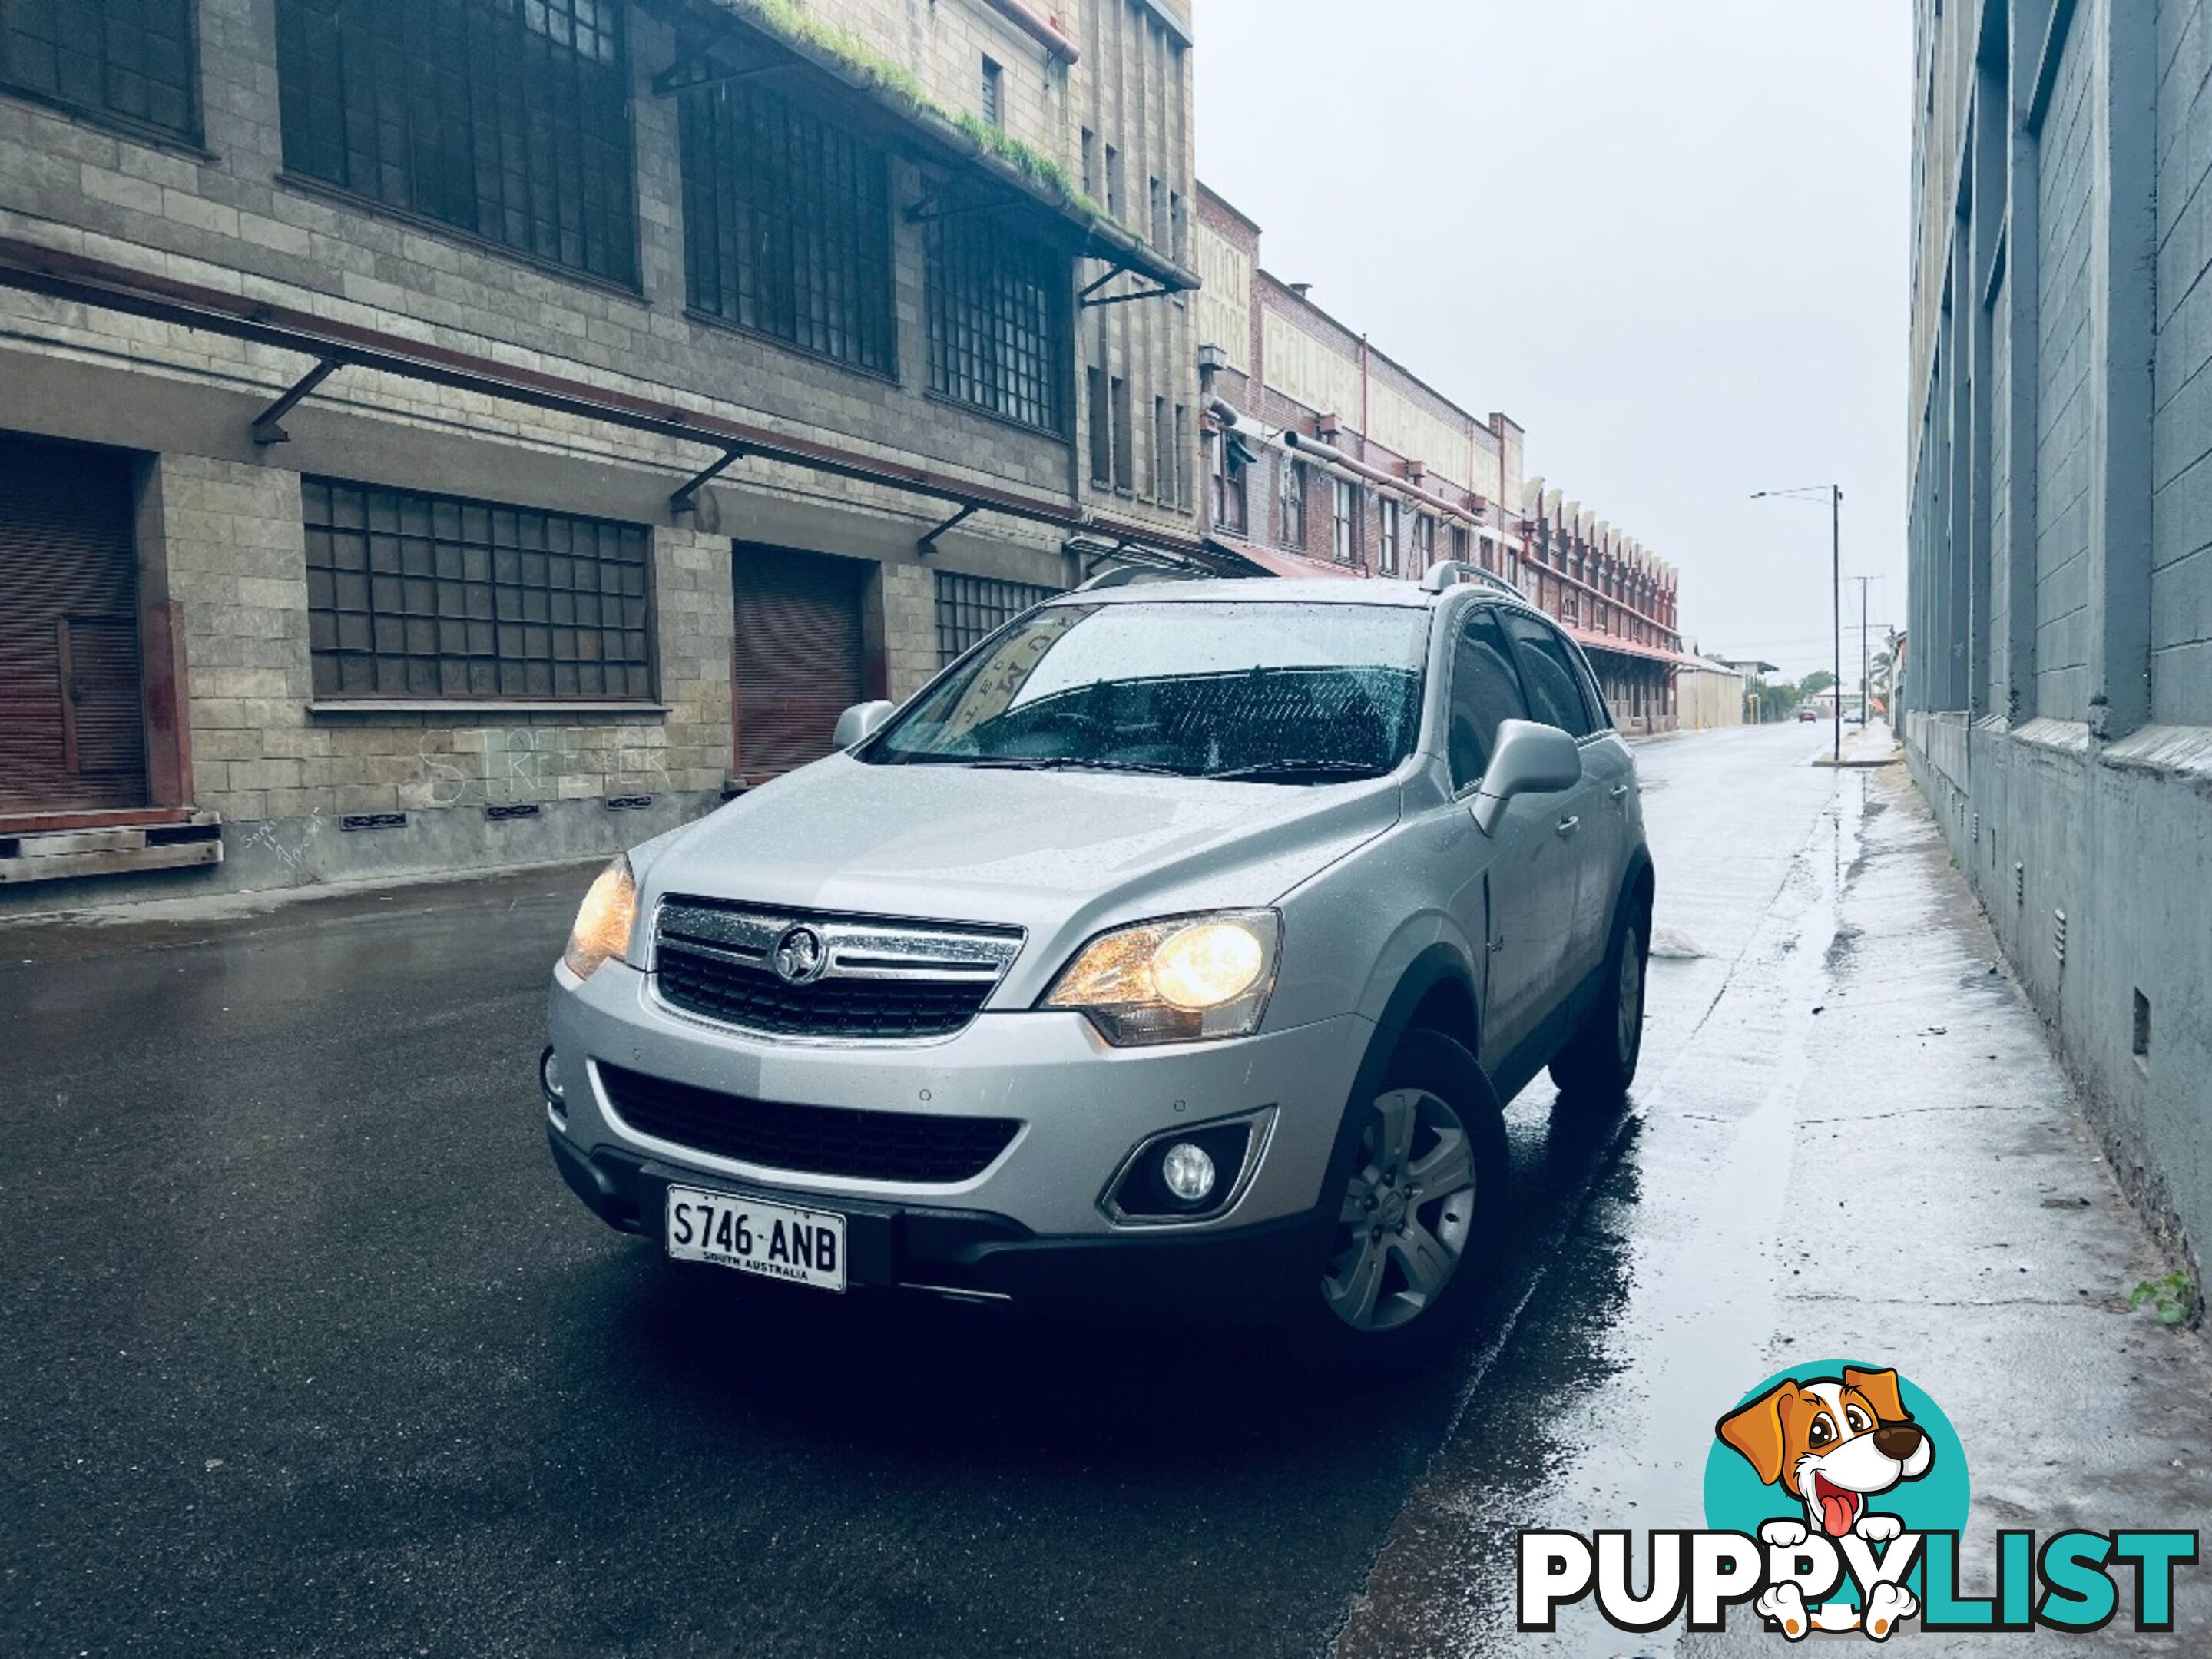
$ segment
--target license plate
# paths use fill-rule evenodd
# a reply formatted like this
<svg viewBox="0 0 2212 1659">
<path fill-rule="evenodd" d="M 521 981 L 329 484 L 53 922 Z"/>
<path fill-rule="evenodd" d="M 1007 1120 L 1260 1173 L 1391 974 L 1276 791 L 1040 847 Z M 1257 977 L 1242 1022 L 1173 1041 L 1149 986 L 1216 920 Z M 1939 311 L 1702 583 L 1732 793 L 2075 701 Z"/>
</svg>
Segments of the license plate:
<svg viewBox="0 0 2212 1659">
<path fill-rule="evenodd" d="M 802 1210 L 733 1194 L 671 1186 L 666 1199 L 666 1249 L 670 1257 L 720 1265 L 750 1273 L 842 1293 L 847 1287 L 845 1217 Z"/>
</svg>

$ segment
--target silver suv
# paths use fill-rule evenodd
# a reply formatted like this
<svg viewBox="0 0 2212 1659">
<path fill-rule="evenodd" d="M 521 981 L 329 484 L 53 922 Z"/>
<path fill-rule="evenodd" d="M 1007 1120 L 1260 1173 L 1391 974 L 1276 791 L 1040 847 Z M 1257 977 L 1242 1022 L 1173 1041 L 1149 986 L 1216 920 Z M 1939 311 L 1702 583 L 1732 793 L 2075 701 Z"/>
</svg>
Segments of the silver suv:
<svg viewBox="0 0 2212 1659">
<path fill-rule="evenodd" d="M 1382 1360 L 1425 1348 L 1474 1290 L 1509 1175 L 1501 1107 L 1547 1065 L 1568 1094 L 1619 1096 L 1638 1064 L 1653 881 L 1634 767 L 1577 645 L 1503 581 L 1448 563 L 1420 581 L 1105 581 L 1038 605 L 969 652 L 906 704 L 848 710 L 833 753 L 615 861 L 590 890 L 555 978 L 543 1077 L 553 1153 L 569 1185 L 611 1225 L 653 1239 L 670 1255 L 822 1289 L 896 1285 L 969 1301 L 1275 1321 L 1317 1362 Z"/>
</svg>

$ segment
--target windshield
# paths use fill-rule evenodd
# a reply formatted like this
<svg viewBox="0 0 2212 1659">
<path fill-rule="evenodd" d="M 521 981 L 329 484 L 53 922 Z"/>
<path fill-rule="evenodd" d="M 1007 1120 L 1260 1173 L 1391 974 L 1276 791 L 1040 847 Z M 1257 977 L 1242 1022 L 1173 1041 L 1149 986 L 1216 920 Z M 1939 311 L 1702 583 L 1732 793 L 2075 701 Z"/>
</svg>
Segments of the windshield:
<svg viewBox="0 0 2212 1659">
<path fill-rule="evenodd" d="M 1054 605 L 1030 612 L 993 636 L 859 754 L 872 764 L 938 764 L 1137 771 L 1286 783 L 1334 782 L 1389 773 L 1411 751 L 1418 729 L 1429 616 L 1420 609 L 1366 605 L 1186 601 Z"/>
</svg>

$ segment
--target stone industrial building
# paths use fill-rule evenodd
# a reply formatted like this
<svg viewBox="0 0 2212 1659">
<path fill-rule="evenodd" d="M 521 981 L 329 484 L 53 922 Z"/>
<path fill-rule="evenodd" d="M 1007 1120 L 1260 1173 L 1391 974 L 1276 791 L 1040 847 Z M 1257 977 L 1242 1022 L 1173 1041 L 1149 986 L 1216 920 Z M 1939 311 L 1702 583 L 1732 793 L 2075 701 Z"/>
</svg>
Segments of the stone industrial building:
<svg viewBox="0 0 2212 1659">
<path fill-rule="evenodd" d="M 1261 228 L 1215 192 L 1200 186 L 1194 259 L 1205 283 L 1194 303 L 1200 363 L 1207 536 L 1215 549 L 1272 575 L 1413 576 L 1439 557 L 1474 562 L 1521 586 L 1584 645 L 1623 730 L 1644 734 L 1676 726 L 1675 672 L 1686 664 L 1677 627 L 1677 573 L 1627 536 L 1541 480 L 1523 477 L 1523 430 L 1503 413 L 1478 421 L 1261 265 Z"/>
<path fill-rule="evenodd" d="M 0 5 L 0 884 L 17 906 L 547 860 L 629 844 L 822 751 L 841 705 L 913 690 L 950 652 L 1105 559 L 1199 560 L 1190 33 L 1178 0 L 10 0 Z"/>
<path fill-rule="evenodd" d="M 2031 996 L 2084 1082 L 2114 1162 L 2148 1213 L 2176 1231 L 2201 1267 L 2212 1228 L 2212 7 L 2203 0 L 1918 0 L 1911 401 L 1911 645 L 1899 696 L 1910 762 Z"/>
</svg>

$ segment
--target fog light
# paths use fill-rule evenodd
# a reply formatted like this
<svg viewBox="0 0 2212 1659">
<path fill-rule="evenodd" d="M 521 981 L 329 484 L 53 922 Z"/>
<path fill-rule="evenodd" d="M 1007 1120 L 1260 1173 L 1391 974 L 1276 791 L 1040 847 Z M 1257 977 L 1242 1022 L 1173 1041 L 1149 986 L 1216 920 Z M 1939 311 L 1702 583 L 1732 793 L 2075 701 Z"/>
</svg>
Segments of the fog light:
<svg viewBox="0 0 2212 1659">
<path fill-rule="evenodd" d="M 542 1052 L 540 1064 L 541 1086 L 548 1103 L 558 1107 L 565 1103 L 564 1088 L 555 1049 L 549 1046 Z"/>
<path fill-rule="evenodd" d="M 1171 1146 L 1163 1157 L 1159 1172 L 1165 1188 L 1180 1202 L 1197 1205 L 1213 1191 L 1217 1173 L 1212 1158 L 1200 1146 L 1182 1141 Z"/>
</svg>

